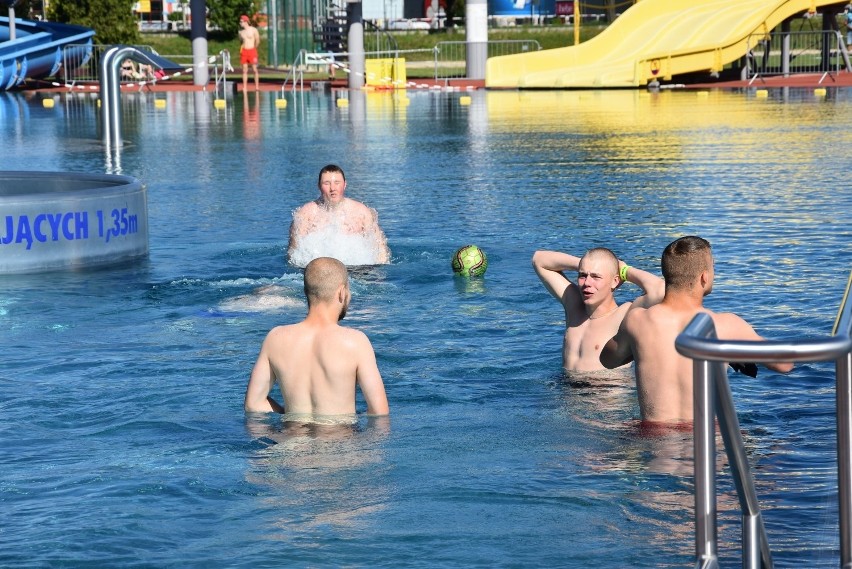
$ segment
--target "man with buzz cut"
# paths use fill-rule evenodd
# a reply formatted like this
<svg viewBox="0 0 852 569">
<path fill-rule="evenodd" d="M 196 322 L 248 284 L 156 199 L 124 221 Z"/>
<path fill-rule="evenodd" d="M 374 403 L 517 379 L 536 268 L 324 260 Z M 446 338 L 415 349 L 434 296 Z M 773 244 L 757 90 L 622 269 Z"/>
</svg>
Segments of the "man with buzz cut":
<svg viewBox="0 0 852 569">
<path fill-rule="evenodd" d="M 339 321 L 344 318 L 351 299 L 347 268 L 334 258 L 322 257 L 310 262 L 304 270 L 304 290 L 308 304 L 308 314 L 302 322 L 273 328 L 265 338 L 250 377 L 243 406 L 247 412 L 275 412 L 307 418 L 355 415 L 355 385 L 361 388 L 369 415 L 387 415 L 389 411 L 385 390 L 372 345 L 364 332 L 339 325 Z M 280 403 L 269 396 L 276 382 L 284 400 Z"/>
<path fill-rule="evenodd" d="M 542 250 L 535 252 L 532 259 L 533 268 L 548 291 L 559 301 L 565 312 L 566 329 L 563 341 L 563 367 L 566 372 L 581 372 L 600 371 L 605 369 L 600 360 L 600 354 L 607 341 L 615 335 L 623 318 L 634 306 L 649 307 L 663 298 L 664 284 L 660 278 L 638 268 L 629 266 L 623 262 L 608 248 L 592 248 L 580 258 L 563 252 Z M 630 282 L 640 287 L 644 293 L 633 301 L 618 305 L 613 295 L 614 291 L 625 282 Z M 577 277 L 576 284 L 564 275 L 566 271 L 576 271 Z"/>
</svg>

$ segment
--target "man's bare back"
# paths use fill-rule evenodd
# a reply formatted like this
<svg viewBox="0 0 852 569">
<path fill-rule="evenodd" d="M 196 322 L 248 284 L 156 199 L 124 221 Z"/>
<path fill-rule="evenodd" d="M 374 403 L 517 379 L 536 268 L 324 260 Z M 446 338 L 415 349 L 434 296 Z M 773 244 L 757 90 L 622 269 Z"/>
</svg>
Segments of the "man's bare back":
<svg viewBox="0 0 852 569">
<path fill-rule="evenodd" d="M 306 321 L 298 324 L 276 327 L 268 334 L 261 351 L 261 356 L 252 374 L 256 373 L 263 377 L 270 375 L 276 379 L 284 400 L 287 413 L 323 415 L 338 415 L 355 413 L 355 393 L 356 383 L 369 390 L 381 386 L 381 380 L 372 347 L 366 335 L 359 331 L 334 324 L 326 324 Z M 377 414 L 374 409 L 368 408 L 368 413 Z"/>
<path fill-rule="evenodd" d="M 319 258 L 310 262 L 305 270 L 305 287 L 309 305 L 308 316 L 300 323 L 272 328 L 264 341 L 250 377 L 244 404 L 246 411 L 292 413 L 303 415 L 342 415 L 355 413 L 355 387 L 359 386 L 367 404 L 367 414 L 381 415 L 388 413 L 388 403 L 372 345 L 365 334 L 356 330 L 340 326 L 337 322 L 344 317 L 351 297 L 344 265 L 335 259 Z M 283 398 L 283 406 L 268 396 L 277 382 Z"/>
<path fill-rule="evenodd" d="M 679 354 L 675 347 L 675 339 L 696 315 L 703 312 L 712 316 L 719 339 L 759 341 L 763 340 L 745 320 L 733 313 L 715 313 L 703 307 L 703 297 L 711 291 L 714 277 L 709 243 L 695 236 L 677 240 L 668 246 L 663 255 L 663 272 L 666 279 L 665 297 L 659 304 L 646 308 L 636 308 L 626 316 L 618 333 L 602 355 L 602 361 L 609 367 L 621 366 L 632 358 L 635 362 L 636 385 L 642 421 L 657 423 L 687 423 L 693 421 L 693 361 Z M 766 364 L 770 369 L 784 373 L 792 369 L 792 363 Z M 696 257 L 691 263 L 683 261 L 667 261 L 671 257 Z"/>
<path fill-rule="evenodd" d="M 636 363 L 635 371 L 637 392 L 642 420 L 652 422 L 666 422 L 673 423 L 690 421 L 692 416 L 692 360 L 677 353 L 674 347 L 675 339 L 699 310 L 677 310 L 664 302 L 647 309 L 637 309 L 624 320 L 623 326 L 629 338 L 632 353 Z"/>
</svg>

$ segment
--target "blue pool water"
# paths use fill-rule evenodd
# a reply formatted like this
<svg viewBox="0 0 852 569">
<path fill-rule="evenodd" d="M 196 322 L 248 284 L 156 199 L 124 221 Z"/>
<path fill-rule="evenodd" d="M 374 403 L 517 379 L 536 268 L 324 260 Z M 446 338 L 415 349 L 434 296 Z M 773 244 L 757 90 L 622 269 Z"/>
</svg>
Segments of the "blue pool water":
<svg viewBox="0 0 852 569">
<path fill-rule="evenodd" d="M 824 99 L 804 89 L 759 99 L 750 92 L 675 93 L 597 92 L 352 93 L 349 108 L 337 108 L 332 95 L 306 92 L 278 110 L 272 93 L 239 95 L 220 111 L 205 93 L 123 94 L 125 148 L 107 151 L 99 144 L 94 96 L 64 94 L 47 110 L 36 95 L 0 93 L 0 169 L 128 174 L 148 186 L 150 257 L 145 263 L 96 271 L 0 277 L 0 341 L 4 347 L 0 380 L 0 565 L 12 567 L 370 567 L 684 567 L 692 564 L 693 546 L 690 433 L 644 436 L 636 430 L 637 404 L 628 378 L 566 380 L 561 374 L 562 314 L 530 269 L 531 254 L 540 247 L 580 252 L 598 244 L 612 247 L 626 262 L 658 271 L 659 254 L 667 243 L 683 234 L 700 234 L 715 245 L 717 282 L 708 306 L 741 313 L 769 338 L 829 335 L 850 267 L 850 165 L 852 92 L 830 90 Z M 286 234 L 292 209 L 316 196 L 315 175 L 329 161 L 344 166 L 351 196 L 377 208 L 393 254 L 391 265 L 355 270 L 349 324 L 367 331 L 376 350 L 391 404 L 390 421 L 360 419 L 355 429 L 292 432 L 273 419 L 246 417 L 241 409 L 245 383 L 267 329 L 302 318 L 301 272 L 285 263 Z M 802 364 L 786 377 L 762 369 L 758 379 L 731 376 L 777 567 L 829 567 L 838 565 L 833 365 Z M 739 564 L 736 501 L 726 467 L 720 476 L 720 544 L 724 566 Z M 451 252 L 466 243 L 478 243 L 490 256 L 484 279 L 454 280 L 449 267 Z M 257 295 L 259 286 L 279 285 L 276 295 Z"/>
</svg>

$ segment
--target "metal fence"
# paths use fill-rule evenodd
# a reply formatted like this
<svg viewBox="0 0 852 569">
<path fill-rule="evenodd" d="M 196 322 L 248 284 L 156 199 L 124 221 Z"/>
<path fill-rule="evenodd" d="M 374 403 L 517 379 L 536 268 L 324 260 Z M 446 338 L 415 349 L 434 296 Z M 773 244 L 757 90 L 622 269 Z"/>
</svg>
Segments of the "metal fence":
<svg viewBox="0 0 852 569">
<path fill-rule="evenodd" d="M 81 46 L 87 48 L 82 50 L 80 45 L 71 45 L 63 47 L 62 78 L 66 87 L 72 87 L 82 84 L 100 83 L 99 63 L 105 54 L 114 45 L 103 45 Z M 226 71 L 232 71 L 229 54 L 226 49 L 208 58 L 208 68 L 210 76 L 215 77 L 217 88 Z M 141 51 L 159 56 L 181 65 L 185 69 L 185 73 L 192 73 L 194 64 L 192 55 L 160 55 L 149 45 L 138 45 L 133 47 Z M 150 81 L 127 80 L 129 84 L 137 83 L 143 85 Z"/>
<path fill-rule="evenodd" d="M 65 85 L 73 86 L 79 83 L 99 83 L 99 64 L 106 51 L 115 46 L 109 45 L 91 45 L 83 52 L 80 45 L 68 45 L 63 48 L 62 74 Z M 157 54 L 151 46 L 144 45 L 132 46 L 141 51 Z"/>
<path fill-rule="evenodd" d="M 487 58 L 522 53 L 541 50 L 541 46 L 537 40 L 496 40 L 485 42 L 445 41 L 440 42 L 433 48 L 434 60 L 434 79 L 465 78 L 467 71 L 467 55 L 469 51 L 477 52 L 482 49 L 483 43 L 486 44 Z"/>
<path fill-rule="evenodd" d="M 747 40 L 747 52 L 744 70 L 744 78 L 753 81 L 762 77 L 787 76 L 794 74 L 823 74 L 820 83 L 828 76 L 838 73 L 841 69 L 852 70 L 847 49 L 842 34 L 837 31 L 821 31 L 787 32 L 782 31 L 771 34 L 757 34 L 749 36 Z"/>
<path fill-rule="evenodd" d="M 405 60 L 405 67 L 409 85 L 416 82 L 416 78 L 427 76 L 436 80 L 459 78 L 465 78 L 467 73 L 466 69 L 468 49 L 472 51 L 486 47 L 488 57 L 507 55 L 541 50 L 540 42 L 533 40 L 496 40 L 485 42 L 444 41 L 429 49 L 400 50 L 396 49 L 365 51 L 366 60 L 377 59 Z M 320 72 L 327 70 L 329 78 L 342 76 L 336 71 L 348 72 L 348 52 L 338 53 L 323 52 L 319 53 L 309 53 L 302 51 L 294 61 L 282 87 L 282 91 L 299 88 L 303 83 L 305 72 Z"/>
</svg>

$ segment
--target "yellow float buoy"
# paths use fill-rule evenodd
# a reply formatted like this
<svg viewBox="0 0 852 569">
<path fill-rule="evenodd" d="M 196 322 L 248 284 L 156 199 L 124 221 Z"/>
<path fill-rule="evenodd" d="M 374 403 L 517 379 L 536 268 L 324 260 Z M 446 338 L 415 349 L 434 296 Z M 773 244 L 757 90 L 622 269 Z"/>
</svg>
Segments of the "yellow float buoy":
<svg viewBox="0 0 852 569">
<path fill-rule="evenodd" d="M 166 108 L 166 100 L 164 99 L 155 99 L 154 103 L 155 107 L 155 108 L 162 109 Z"/>
<path fill-rule="evenodd" d="M 276 99 L 275 104 L 276 108 L 282 109 L 287 107 L 287 103 L 288 104 L 286 99 Z"/>
<path fill-rule="evenodd" d="M 346 98 L 338 98 L 336 101 L 337 107 L 341 108 L 350 106 L 349 105 L 349 100 Z"/>
<path fill-rule="evenodd" d="M 768 96 L 768 90 L 762 89 L 755 91 L 756 98 L 767 98 Z"/>
<path fill-rule="evenodd" d="M 826 94 L 826 89 L 824 88 L 818 88 L 814 89 L 814 95 L 820 97 L 824 97 Z"/>
<path fill-rule="evenodd" d="M 224 109 L 226 106 L 226 101 L 223 99 L 218 99 L 214 100 L 214 107 L 217 109 Z"/>
<path fill-rule="evenodd" d="M 46 98 L 48 99 L 43 99 L 42 102 L 44 108 L 54 108 L 55 102 L 52 98 Z"/>
<path fill-rule="evenodd" d="M 470 96 L 463 96 L 459 98 L 459 101 L 460 105 L 464 106 L 468 106 L 470 105 L 472 100 Z"/>
</svg>

